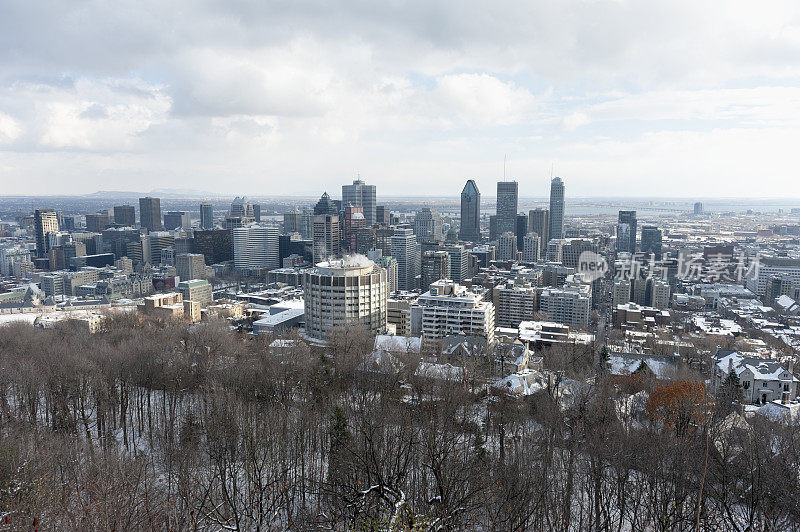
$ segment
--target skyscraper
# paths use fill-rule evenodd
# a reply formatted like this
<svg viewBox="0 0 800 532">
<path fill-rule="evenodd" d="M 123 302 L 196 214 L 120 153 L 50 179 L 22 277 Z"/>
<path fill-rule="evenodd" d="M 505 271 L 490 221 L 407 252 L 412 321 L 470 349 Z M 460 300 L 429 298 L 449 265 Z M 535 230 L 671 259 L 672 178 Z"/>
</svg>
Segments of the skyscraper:
<svg viewBox="0 0 800 532">
<path fill-rule="evenodd" d="M 527 234 L 523 238 L 523 261 L 528 262 L 535 262 L 539 260 L 541 248 L 540 243 L 540 238 L 538 234 L 532 232 Z"/>
<path fill-rule="evenodd" d="M 616 248 L 617 252 L 623 251 L 632 253 L 636 253 L 637 231 L 637 222 L 636 211 L 624 211 L 620 210 L 618 216 Z"/>
<path fill-rule="evenodd" d="M 459 239 L 463 241 L 480 242 L 480 193 L 474 180 L 469 179 L 465 185 L 461 194 L 461 214 Z"/>
<path fill-rule="evenodd" d="M 501 181 L 497 183 L 497 206 L 496 210 L 497 218 L 497 233 L 502 234 L 506 232 L 516 233 L 516 219 L 518 207 L 518 183 L 515 181 Z"/>
<path fill-rule="evenodd" d="M 551 239 L 559 239 L 563 238 L 564 215 L 564 200 L 565 192 L 564 185 L 560 177 L 556 177 L 551 180 L 550 199 L 549 226 L 549 233 L 546 240 L 544 237 L 545 242 Z"/>
<path fill-rule="evenodd" d="M 517 240 L 518 251 L 523 251 L 523 241 L 524 237 L 528 232 L 528 219 L 527 215 L 521 213 L 517 215 L 516 220 L 515 233 Z"/>
<path fill-rule="evenodd" d="M 366 185 L 363 180 L 358 179 L 353 181 L 352 185 L 342 185 L 342 202 L 343 206 L 349 205 L 362 207 L 367 227 L 371 227 L 376 221 L 376 189 L 375 185 Z"/>
<path fill-rule="evenodd" d="M 398 268 L 398 277 L 397 288 L 400 290 L 410 290 L 414 288 L 414 247 L 415 241 L 412 229 L 395 229 L 391 239 L 391 255 L 397 260 Z"/>
<path fill-rule="evenodd" d="M 540 255 L 544 254 L 549 237 L 549 211 L 546 209 L 538 208 L 529 211 L 528 226 L 529 233 L 530 232 L 536 233 L 539 237 L 540 247 Z"/>
<path fill-rule="evenodd" d="M 235 268 L 243 270 L 260 269 L 272 269 L 280 267 L 279 256 L 279 232 L 277 227 L 251 226 L 233 229 L 234 261 Z"/>
<path fill-rule="evenodd" d="M 302 212 L 296 209 L 295 210 L 283 213 L 283 230 L 284 234 L 297 233 L 302 233 Z"/>
<path fill-rule="evenodd" d="M 498 240 L 497 259 L 501 261 L 512 261 L 517 259 L 517 236 L 512 232 L 506 232 L 501 234 Z"/>
<path fill-rule="evenodd" d="M 214 225 L 213 212 L 213 206 L 211 202 L 202 202 L 200 205 L 200 225 L 201 229 L 213 229 Z"/>
<path fill-rule="evenodd" d="M 414 233 L 418 241 L 422 242 L 427 241 L 434 241 L 439 242 L 444 240 L 442 219 L 440 214 L 435 210 L 424 206 L 416 215 L 414 221 Z"/>
<path fill-rule="evenodd" d="M 445 251 L 427 251 L 422 254 L 421 265 L 422 274 L 421 281 L 421 290 L 428 291 L 431 284 L 441 279 L 448 279 L 450 272 L 449 254 Z"/>
<path fill-rule="evenodd" d="M 146 228 L 149 232 L 162 230 L 162 226 L 160 204 L 160 198 L 146 197 L 139 199 L 140 211 L 140 224 L 142 228 Z"/>
<path fill-rule="evenodd" d="M 131 205 L 114 206 L 114 223 L 119 226 L 134 227 L 135 225 L 135 207 Z"/>
<path fill-rule="evenodd" d="M 338 215 L 339 211 L 336 205 L 330 197 L 327 192 L 324 192 L 320 199 L 315 205 L 313 212 L 314 215 L 321 215 L 325 214 L 330 215 Z"/>
<path fill-rule="evenodd" d="M 325 261 L 339 256 L 341 243 L 340 232 L 339 216 L 331 214 L 315 214 L 313 217 L 312 234 L 313 246 L 313 257 L 314 263 Z"/>
<path fill-rule="evenodd" d="M 34 222 L 36 237 L 36 251 L 38 257 L 43 258 L 48 256 L 49 244 L 48 234 L 58 232 L 59 228 L 57 215 L 55 211 L 51 209 L 37 209 L 34 213 Z"/>
<path fill-rule="evenodd" d="M 702 202 L 696 202 L 694 205 L 694 211 L 693 209 L 694 214 L 698 215 L 704 213 L 704 207 Z"/>
<path fill-rule="evenodd" d="M 662 232 L 658 227 L 654 226 L 644 225 L 641 231 L 641 251 L 648 255 L 653 254 L 656 260 L 660 260 L 662 255 Z"/>
<path fill-rule="evenodd" d="M 187 229 L 191 227 L 189 211 L 167 211 L 164 215 L 164 226 L 166 230 L 181 229 Z"/>
</svg>

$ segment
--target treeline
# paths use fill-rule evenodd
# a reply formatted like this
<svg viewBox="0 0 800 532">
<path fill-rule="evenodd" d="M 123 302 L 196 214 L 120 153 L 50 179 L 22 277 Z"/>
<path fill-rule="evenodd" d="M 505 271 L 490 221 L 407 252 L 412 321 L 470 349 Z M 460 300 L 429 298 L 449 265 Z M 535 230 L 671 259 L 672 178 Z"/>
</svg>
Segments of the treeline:
<svg viewBox="0 0 800 532">
<path fill-rule="evenodd" d="M 295 335 L 249 337 L 230 331 L 224 323 L 196 324 L 141 322 L 135 313 L 110 316 L 103 330 L 92 336 L 73 328 L 44 330 L 16 324 L 0 328 L 0 527 L 83 530 L 556 530 L 796 530 L 800 521 L 800 441 L 797 429 L 758 418 L 747 425 L 732 422 L 731 407 L 707 397 L 700 383 L 668 388 L 635 377 L 622 382 L 605 379 L 591 386 L 559 379 L 535 395 L 519 399 L 499 390 L 457 381 L 421 377 L 413 370 L 419 361 L 403 355 L 392 371 L 371 367 L 372 337 L 355 327 L 335 331 L 327 350 L 312 348 Z M 622 399 L 641 389 L 652 393 L 646 402 Z"/>
</svg>

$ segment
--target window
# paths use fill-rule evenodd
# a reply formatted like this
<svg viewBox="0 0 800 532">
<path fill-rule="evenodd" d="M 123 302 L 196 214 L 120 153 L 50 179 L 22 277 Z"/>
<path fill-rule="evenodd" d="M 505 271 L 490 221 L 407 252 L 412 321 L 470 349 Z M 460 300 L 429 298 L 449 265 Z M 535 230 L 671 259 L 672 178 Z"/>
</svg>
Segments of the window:
<svg viewBox="0 0 800 532">
<path fill-rule="evenodd" d="M 750 385 L 750 381 L 745 381 L 742 386 L 745 390 L 749 389 Z"/>
</svg>

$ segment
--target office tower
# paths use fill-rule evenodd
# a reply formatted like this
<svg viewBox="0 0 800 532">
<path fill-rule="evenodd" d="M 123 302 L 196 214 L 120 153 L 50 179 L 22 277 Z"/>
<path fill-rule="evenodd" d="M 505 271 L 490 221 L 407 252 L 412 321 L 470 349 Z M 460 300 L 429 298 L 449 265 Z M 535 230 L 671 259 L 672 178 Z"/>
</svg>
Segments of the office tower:
<svg viewBox="0 0 800 532">
<path fill-rule="evenodd" d="M 355 230 L 355 252 L 359 254 L 366 255 L 371 250 L 375 250 L 376 246 L 376 229 L 372 227 L 366 227 Z"/>
<path fill-rule="evenodd" d="M 387 276 L 387 289 L 389 293 L 393 292 L 397 290 L 398 270 L 398 264 L 396 258 L 389 256 L 382 256 L 374 260 L 375 264 L 386 270 Z"/>
<path fill-rule="evenodd" d="M 38 257 L 43 258 L 48 257 L 49 243 L 49 234 L 58 232 L 59 228 L 57 216 L 55 211 L 50 209 L 37 209 L 34 213 L 34 223 L 36 238 L 36 251 Z"/>
<path fill-rule="evenodd" d="M 149 259 L 151 264 L 160 264 L 162 256 L 161 251 L 166 248 L 174 248 L 174 236 L 168 232 L 160 231 L 158 232 L 153 232 L 149 233 L 148 238 L 150 249 L 150 257 Z"/>
<path fill-rule="evenodd" d="M 302 212 L 296 209 L 295 210 L 283 213 L 283 232 L 286 234 L 298 232 L 302 234 Z"/>
<path fill-rule="evenodd" d="M 774 282 L 773 278 L 780 279 L 781 284 L 791 282 L 800 283 L 800 259 L 796 259 L 783 257 L 761 257 L 758 268 L 753 268 L 748 271 L 746 277 L 747 283 L 746 287 L 761 298 L 767 299 L 770 294 L 770 290 L 769 283 Z"/>
<path fill-rule="evenodd" d="M 501 234 L 498 240 L 497 260 L 504 261 L 514 261 L 517 257 L 517 236 L 512 232 L 506 232 Z"/>
<path fill-rule="evenodd" d="M 69 231 L 73 231 L 77 228 L 76 220 L 76 216 L 63 216 L 63 222 L 62 229 Z"/>
<path fill-rule="evenodd" d="M 206 305 L 211 303 L 213 299 L 213 292 L 211 284 L 207 281 L 203 279 L 194 278 L 190 278 L 185 280 L 181 280 L 176 288 L 178 292 L 182 294 L 183 301 L 194 301 L 198 302 L 202 305 Z"/>
<path fill-rule="evenodd" d="M 333 258 L 340 256 L 341 239 L 340 234 L 339 216 L 330 214 L 315 214 L 313 218 L 312 234 L 313 246 L 313 260 L 315 264 Z"/>
<path fill-rule="evenodd" d="M 421 283 L 421 290 L 428 291 L 431 284 L 441 279 L 448 279 L 450 271 L 449 254 L 445 251 L 427 251 L 422 254 L 421 265 L 422 274 Z"/>
<path fill-rule="evenodd" d="M 539 298 L 539 310 L 550 320 L 555 322 L 569 325 L 576 328 L 587 328 L 589 324 L 591 304 L 591 290 L 589 285 L 570 285 L 559 288 L 547 288 L 541 291 Z"/>
<path fill-rule="evenodd" d="M 501 181 L 497 183 L 497 206 L 496 210 L 497 218 L 497 234 L 508 232 L 516 233 L 516 218 L 518 210 L 518 183 L 515 181 Z"/>
<path fill-rule="evenodd" d="M 617 253 L 621 251 L 633 253 L 636 253 L 637 231 L 637 222 L 636 211 L 624 211 L 620 210 L 618 216 L 616 249 Z"/>
<path fill-rule="evenodd" d="M 521 213 L 517 215 L 516 220 L 515 233 L 517 240 L 518 252 L 523 250 L 524 237 L 528 232 L 528 219 L 527 215 Z"/>
<path fill-rule="evenodd" d="M 67 266 L 71 263 L 71 259 L 76 257 L 83 256 L 87 255 L 86 250 L 86 245 L 82 242 L 78 242 L 77 241 L 68 243 L 63 246 L 64 256 L 64 261 Z"/>
<path fill-rule="evenodd" d="M 480 193 L 476 185 L 475 181 L 470 179 L 465 185 L 461 193 L 461 213 L 459 239 L 463 241 L 472 242 L 481 242 L 480 225 Z"/>
<path fill-rule="evenodd" d="M 313 212 L 314 215 L 339 215 L 339 210 L 334 202 L 330 197 L 327 192 L 324 192 L 320 199 L 315 205 Z"/>
<path fill-rule="evenodd" d="M 462 282 L 468 278 L 469 254 L 463 245 L 457 244 L 450 244 L 441 248 L 449 254 L 450 270 L 448 278 L 458 283 Z"/>
<path fill-rule="evenodd" d="M 660 309 L 664 309 L 669 306 L 670 298 L 670 285 L 666 280 L 653 277 L 649 277 L 646 281 L 647 302 L 649 306 Z"/>
<path fill-rule="evenodd" d="M 233 247 L 232 234 L 230 230 L 222 229 L 214 229 L 210 230 L 193 231 L 194 242 L 193 247 L 195 252 L 204 255 L 206 265 L 216 264 L 233 260 Z"/>
<path fill-rule="evenodd" d="M 500 234 L 499 229 L 498 222 L 497 224 L 498 216 L 496 215 L 490 215 L 489 220 L 489 238 L 490 242 L 496 241 Z"/>
<path fill-rule="evenodd" d="M 540 255 L 543 255 L 546 251 L 547 242 L 549 241 L 549 209 L 537 208 L 529 211 L 528 226 L 529 233 L 530 232 L 536 233 L 539 237 L 540 243 Z"/>
<path fill-rule="evenodd" d="M 114 223 L 119 226 L 131 227 L 135 227 L 135 207 L 131 205 L 122 205 L 113 207 L 114 213 Z"/>
<path fill-rule="evenodd" d="M 98 233 L 102 231 L 107 228 L 110 224 L 109 216 L 106 214 L 102 214 L 99 213 L 95 214 L 87 214 L 85 218 L 86 218 L 86 231 Z"/>
<path fill-rule="evenodd" d="M 418 312 L 422 315 L 418 323 L 415 319 L 413 334 L 423 334 L 424 341 L 433 341 L 453 335 L 480 337 L 484 339 L 488 345 L 494 344 L 495 308 L 491 302 L 484 301 L 481 295 L 470 291 L 465 287 L 449 280 L 442 280 L 432 283 L 429 290 L 419 297 L 412 313 Z"/>
<path fill-rule="evenodd" d="M 302 212 L 301 219 L 301 228 L 300 232 L 303 239 L 311 239 L 312 235 L 313 218 L 314 214 L 314 210 L 310 208 L 304 208 Z"/>
<path fill-rule="evenodd" d="M 175 257 L 176 276 L 177 274 L 181 280 L 204 279 L 205 277 L 205 258 L 203 254 L 195 253 L 189 253 L 185 254 L 177 254 Z"/>
<path fill-rule="evenodd" d="M 253 226 L 232 229 L 234 250 L 234 265 L 236 269 L 243 270 L 271 269 L 280 268 L 279 255 L 279 232 L 277 227 Z"/>
<path fill-rule="evenodd" d="M 365 219 L 362 207 L 353 206 L 349 204 L 344 208 L 344 234 L 345 250 L 353 254 L 356 250 L 356 234 L 359 229 L 365 228 Z"/>
<path fill-rule="evenodd" d="M 656 226 L 646 225 L 642 227 L 641 234 L 641 251 L 647 255 L 652 254 L 656 260 L 660 260 L 662 256 L 662 231 Z"/>
<path fill-rule="evenodd" d="M 207 201 L 200 204 L 200 228 L 205 230 L 214 229 L 214 220 L 213 207 L 212 203 Z"/>
<path fill-rule="evenodd" d="M 367 227 L 370 227 L 376 223 L 376 189 L 375 185 L 366 185 L 363 180 L 358 179 L 353 181 L 353 185 L 342 185 L 342 205 L 345 206 L 349 204 L 358 207 L 362 207 Z"/>
<path fill-rule="evenodd" d="M 398 264 L 398 281 L 397 286 L 398 290 L 411 290 L 415 288 L 414 271 L 414 256 L 415 238 L 411 229 L 396 229 L 391 238 L 391 251 L 390 255 L 396 259 Z"/>
<path fill-rule="evenodd" d="M 431 241 L 440 242 L 444 240 L 442 219 L 440 214 L 435 210 L 424 206 L 416 215 L 414 221 L 414 233 L 418 242 Z"/>
<path fill-rule="evenodd" d="M 562 255 L 563 247 L 566 243 L 566 239 L 551 239 L 548 243 L 546 253 L 546 260 L 549 262 L 562 262 Z"/>
<path fill-rule="evenodd" d="M 384 226 L 391 224 L 391 214 L 390 209 L 386 206 L 382 205 L 378 205 L 376 208 L 376 224 Z"/>
<path fill-rule="evenodd" d="M 342 259 L 321 262 L 304 273 L 303 285 L 304 291 L 305 331 L 310 337 L 325 339 L 331 328 L 338 326 L 359 325 L 364 326 L 374 335 L 383 333 L 386 329 L 388 287 L 386 270 L 375 266 L 371 260 L 346 257 Z"/>
<path fill-rule="evenodd" d="M 539 260 L 541 248 L 539 235 L 533 232 L 531 232 L 524 236 L 523 241 L 523 256 L 522 260 L 525 262 L 536 262 Z"/>
<path fill-rule="evenodd" d="M 260 223 L 261 221 L 261 208 L 260 204 L 253 204 L 252 206 L 253 212 L 253 216 L 256 223 Z"/>
<path fill-rule="evenodd" d="M 159 231 L 162 229 L 160 202 L 160 198 L 147 197 L 139 198 L 140 212 L 140 223 L 141 227 L 147 229 L 148 232 Z"/>
<path fill-rule="evenodd" d="M 549 222 L 549 229 L 546 241 L 553 239 L 559 239 L 563 238 L 564 214 L 564 207 L 565 189 L 561 178 L 556 177 L 551 180 L 550 199 Z"/>
<path fill-rule="evenodd" d="M 694 205 L 694 214 L 698 215 L 704 213 L 704 206 L 702 202 L 696 202 Z"/>
<path fill-rule="evenodd" d="M 185 211 L 167 211 L 164 215 L 164 227 L 166 230 L 183 229 L 189 229 L 191 225 L 189 212 Z"/>
<path fill-rule="evenodd" d="M 238 197 L 237 195 L 231 204 L 229 214 L 232 217 L 247 218 L 254 221 L 254 208 L 246 196 Z"/>
</svg>

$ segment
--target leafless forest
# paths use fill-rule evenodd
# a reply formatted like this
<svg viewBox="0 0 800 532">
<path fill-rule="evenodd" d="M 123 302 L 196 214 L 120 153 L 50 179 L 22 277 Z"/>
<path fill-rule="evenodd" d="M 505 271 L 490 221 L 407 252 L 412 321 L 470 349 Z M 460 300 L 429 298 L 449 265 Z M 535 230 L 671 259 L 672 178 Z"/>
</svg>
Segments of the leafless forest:
<svg viewBox="0 0 800 532">
<path fill-rule="evenodd" d="M 374 341 L 357 328 L 337 330 L 324 352 L 310 347 L 291 334 L 276 344 L 270 337 L 245 337 L 217 322 L 186 328 L 185 324 L 142 322 L 134 314 L 111 316 L 102 331 L 93 335 L 67 328 L 44 330 L 21 325 L 0 326 L 0 481 L 1 527 L 15 529 L 102 530 L 582 530 L 800 530 L 800 435 L 795 428 L 757 417 L 744 427 L 730 422 L 730 400 L 706 398 L 701 385 L 687 381 L 666 389 L 644 378 L 600 378 L 566 399 L 555 384 L 535 395 L 521 399 L 480 384 L 415 377 L 411 358 L 396 371 L 374 371 L 364 361 Z M 650 398 L 643 408 L 624 398 L 646 389 Z"/>
</svg>

